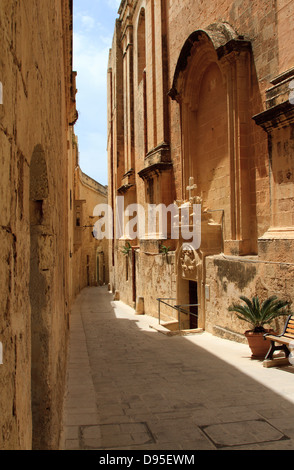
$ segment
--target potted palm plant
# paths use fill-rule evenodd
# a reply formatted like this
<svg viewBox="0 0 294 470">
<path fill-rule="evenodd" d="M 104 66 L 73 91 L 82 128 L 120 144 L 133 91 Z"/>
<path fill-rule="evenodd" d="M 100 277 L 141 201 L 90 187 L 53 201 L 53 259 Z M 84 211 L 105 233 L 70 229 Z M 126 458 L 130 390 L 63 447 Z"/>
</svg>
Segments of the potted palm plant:
<svg viewBox="0 0 294 470">
<path fill-rule="evenodd" d="M 260 304 L 259 297 L 255 296 L 251 300 L 244 296 L 240 296 L 240 299 L 243 300 L 244 304 L 233 303 L 228 309 L 230 311 L 235 312 L 239 319 L 248 323 L 253 327 L 249 330 L 245 331 L 244 335 L 247 339 L 252 353 L 252 357 L 265 357 L 269 347 L 267 342 L 264 340 L 263 335 L 268 332 L 273 331 L 265 328 L 265 325 L 270 325 L 273 320 L 281 316 L 289 315 L 289 310 L 285 307 L 289 307 L 289 302 L 285 300 L 280 300 L 275 296 L 270 296 Z"/>
</svg>

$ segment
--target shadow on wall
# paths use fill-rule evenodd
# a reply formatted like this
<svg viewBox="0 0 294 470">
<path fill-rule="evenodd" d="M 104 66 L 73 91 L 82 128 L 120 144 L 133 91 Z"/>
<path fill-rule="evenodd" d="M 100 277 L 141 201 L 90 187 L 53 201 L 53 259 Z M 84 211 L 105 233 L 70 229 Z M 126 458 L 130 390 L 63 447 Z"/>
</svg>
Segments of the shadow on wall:
<svg viewBox="0 0 294 470">
<path fill-rule="evenodd" d="M 51 334 L 50 323 L 50 295 L 51 273 L 49 267 L 46 263 L 48 259 L 51 242 L 51 237 L 48 231 L 50 224 L 50 215 L 48 209 L 49 188 L 45 155 L 42 146 L 37 145 L 34 150 L 30 165 L 30 276 L 29 289 L 31 308 L 31 389 L 32 423 L 32 449 L 45 449 L 50 439 L 50 397 L 51 393 L 49 371 L 49 347 Z"/>
</svg>

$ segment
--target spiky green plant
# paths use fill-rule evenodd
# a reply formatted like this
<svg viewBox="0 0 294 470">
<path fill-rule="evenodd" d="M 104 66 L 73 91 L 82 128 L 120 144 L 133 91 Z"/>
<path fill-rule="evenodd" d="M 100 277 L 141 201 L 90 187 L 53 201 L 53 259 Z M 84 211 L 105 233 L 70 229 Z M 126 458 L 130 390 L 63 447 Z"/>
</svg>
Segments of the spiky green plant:
<svg viewBox="0 0 294 470">
<path fill-rule="evenodd" d="M 252 301 L 248 298 L 244 296 L 240 296 L 240 299 L 246 303 L 244 304 L 233 303 L 228 309 L 228 310 L 236 313 L 238 318 L 243 321 L 247 322 L 252 325 L 254 332 L 265 332 L 264 324 L 269 324 L 275 319 L 281 316 L 289 315 L 289 311 L 285 308 L 289 306 L 290 302 L 284 300 L 280 300 L 275 296 L 271 296 L 264 300 L 261 305 L 257 296 L 253 297 Z"/>
<path fill-rule="evenodd" d="M 160 248 L 160 253 L 167 255 L 170 249 L 171 248 L 164 246 L 166 245 L 161 245 Z"/>
<path fill-rule="evenodd" d="M 132 249 L 132 248 L 129 242 L 126 242 L 126 245 L 121 249 L 123 250 L 121 250 L 124 255 L 128 255 Z"/>
</svg>

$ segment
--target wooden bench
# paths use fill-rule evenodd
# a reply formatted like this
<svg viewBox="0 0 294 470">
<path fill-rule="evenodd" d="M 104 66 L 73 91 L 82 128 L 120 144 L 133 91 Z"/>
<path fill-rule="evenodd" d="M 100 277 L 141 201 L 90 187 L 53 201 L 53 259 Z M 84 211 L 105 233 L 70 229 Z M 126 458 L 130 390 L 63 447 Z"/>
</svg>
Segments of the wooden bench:
<svg viewBox="0 0 294 470">
<path fill-rule="evenodd" d="M 264 363 L 265 367 L 269 367 L 273 365 L 289 363 L 288 358 L 291 352 L 289 346 L 292 342 L 294 346 L 294 315 L 289 315 L 285 324 L 283 333 L 279 335 L 276 335 L 269 333 L 264 334 L 264 340 L 270 340 L 271 344 L 268 352 L 264 359 Z M 273 355 L 275 351 L 284 351 L 286 357 L 282 358 L 273 359 Z"/>
</svg>

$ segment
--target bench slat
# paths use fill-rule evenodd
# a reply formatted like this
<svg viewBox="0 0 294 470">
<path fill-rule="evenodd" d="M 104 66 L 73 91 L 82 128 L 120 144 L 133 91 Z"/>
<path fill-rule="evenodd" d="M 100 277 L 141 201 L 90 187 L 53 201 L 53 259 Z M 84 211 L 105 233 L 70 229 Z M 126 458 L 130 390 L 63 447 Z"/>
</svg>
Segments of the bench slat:
<svg viewBox="0 0 294 470">
<path fill-rule="evenodd" d="M 273 335 L 269 335 L 265 337 L 267 339 L 278 342 L 284 344 L 289 344 L 293 342 L 293 338 L 288 337 L 284 336 L 278 337 Z"/>
<path fill-rule="evenodd" d="M 294 339 L 294 334 L 293 333 L 289 333 L 287 330 L 284 334 L 284 336 L 290 337 L 290 338 Z"/>
<path fill-rule="evenodd" d="M 273 335 L 265 335 L 264 338 L 271 340 L 271 345 L 267 354 L 265 358 L 267 363 L 268 359 L 273 360 L 273 356 L 276 350 L 283 351 L 288 359 L 290 352 L 290 345 L 294 344 L 294 316 L 289 316 L 286 323 L 284 327 L 284 331 L 281 336 Z"/>
</svg>

